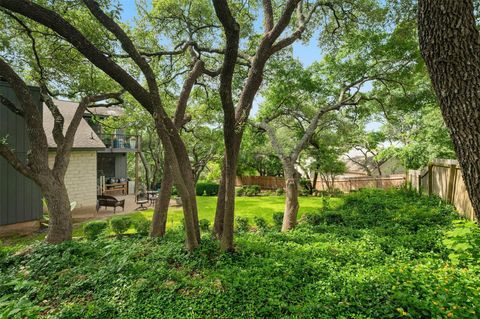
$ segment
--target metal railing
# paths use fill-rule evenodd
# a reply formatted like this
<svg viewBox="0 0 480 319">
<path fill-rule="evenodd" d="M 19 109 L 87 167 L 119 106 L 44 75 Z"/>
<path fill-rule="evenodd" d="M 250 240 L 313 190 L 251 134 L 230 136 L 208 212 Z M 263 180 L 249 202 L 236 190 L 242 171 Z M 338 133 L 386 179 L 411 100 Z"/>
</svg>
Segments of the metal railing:
<svg viewBox="0 0 480 319">
<path fill-rule="evenodd" d="M 137 135 L 115 134 L 99 134 L 100 138 L 107 148 L 114 149 L 119 149 L 132 150 L 136 151 L 139 150 L 139 139 Z"/>
</svg>

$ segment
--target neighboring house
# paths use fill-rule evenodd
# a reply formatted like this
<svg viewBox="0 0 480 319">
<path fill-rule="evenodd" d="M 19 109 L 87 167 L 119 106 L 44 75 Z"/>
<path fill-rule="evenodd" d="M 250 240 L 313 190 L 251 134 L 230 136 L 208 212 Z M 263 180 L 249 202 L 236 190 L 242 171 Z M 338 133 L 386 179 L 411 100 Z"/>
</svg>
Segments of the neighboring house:
<svg viewBox="0 0 480 319">
<path fill-rule="evenodd" d="M 39 187 L 30 179 L 17 172 L 1 155 L 0 158 L 0 236 L 6 236 L 14 233 L 18 234 L 27 233 L 37 230 L 40 226 L 40 220 L 43 216 L 41 194 Z M 9 146 L 20 159 L 26 160 L 27 152 L 29 148 L 29 142 L 27 136 L 25 123 L 23 117 L 16 114 L 0 102 L 0 139 L 5 139 Z M 13 91 L 6 82 L 0 81 L 0 95 L 4 97 L 14 104 L 18 109 L 22 109 L 21 105 L 18 101 Z M 31 93 L 40 110 L 42 107 L 39 89 L 34 87 L 30 87 Z"/>
<path fill-rule="evenodd" d="M 96 208 L 97 194 L 97 153 L 103 151 L 106 147 L 100 138 L 83 118 L 76 132 L 73 145 L 69 165 L 65 177 L 65 181 L 70 201 L 76 203 L 73 214 L 94 212 Z M 54 119 L 48 108 L 44 104 L 43 109 L 43 123 L 49 148 L 49 162 L 52 167 L 56 153 L 56 144 L 53 137 L 52 131 L 54 124 Z M 71 121 L 79 103 L 59 100 L 54 100 L 55 104 L 64 118 L 64 132 L 67 129 Z"/>
<path fill-rule="evenodd" d="M 385 176 L 389 175 L 405 173 L 405 169 L 397 158 L 390 158 L 379 163 L 374 161 L 374 155 L 362 150 L 352 149 L 352 150 L 340 158 L 345 162 L 347 168 L 346 173 L 342 175 L 346 177 L 367 176 L 379 176 L 380 174 Z"/>
</svg>

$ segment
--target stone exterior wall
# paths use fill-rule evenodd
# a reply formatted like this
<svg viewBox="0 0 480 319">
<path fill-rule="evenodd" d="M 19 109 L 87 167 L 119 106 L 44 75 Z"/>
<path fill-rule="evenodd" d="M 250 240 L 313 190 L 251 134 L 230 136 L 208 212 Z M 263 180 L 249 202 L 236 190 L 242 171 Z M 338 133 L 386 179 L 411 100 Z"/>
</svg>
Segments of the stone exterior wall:
<svg viewBox="0 0 480 319">
<path fill-rule="evenodd" d="M 95 211 L 97 191 L 97 154 L 95 150 L 85 151 L 75 150 L 72 151 L 69 166 L 65 177 L 65 181 L 69 196 L 71 202 L 76 202 L 76 207 L 73 213 L 89 210 Z M 52 168 L 54 162 L 55 152 L 49 152 L 49 163 Z"/>
</svg>

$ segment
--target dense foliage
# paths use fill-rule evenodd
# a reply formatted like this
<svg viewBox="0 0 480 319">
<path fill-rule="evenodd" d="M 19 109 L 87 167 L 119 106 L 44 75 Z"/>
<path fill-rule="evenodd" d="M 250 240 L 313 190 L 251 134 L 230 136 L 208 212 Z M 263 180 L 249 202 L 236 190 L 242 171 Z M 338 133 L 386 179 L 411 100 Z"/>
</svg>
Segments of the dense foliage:
<svg viewBox="0 0 480 319">
<path fill-rule="evenodd" d="M 184 251 L 182 231 L 170 231 L 163 240 L 132 236 L 102 238 L 94 241 L 77 241 L 51 246 L 39 243 L 21 252 L 0 255 L 0 296 L 1 313 L 10 318 L 43 316 L 53 318 L 230 318 L 320 318 L 477 318 L 480 307 L 480 268 L 470 258 L 478 255 L 478 246 L 469 246 L 464 257 L 456 245 L 462 242 L 477 243 L 480 235 L 463 222 L 451 223 L 456 217 L 451 207 L 434 198 L 421 197 L 406 191 L 377 191 L 370 190 L 347 195 L 342 206 L 335 209 L 327 207 L 308 214 L 324 216 L 312 224 L 305 223 L 290 233 L 280 233 L 274 227 L 260 232 L 239 233 L 236 254 L 220 254 L 216 242 L 211 240 L 209 234 L 204 234 L 202 247 L 190 254 Z M 19 311 L 10 317 L 7 311 Z"/>
<path fill-rule="evenodd" d="M 218 183 L 206 181 L 201 181 L 196 184 L 196 195 L 198 196 L 202 196 L 204 195 L 209 196 L 214 196 L 218 195 L 219 185 Z"/>
</svg>

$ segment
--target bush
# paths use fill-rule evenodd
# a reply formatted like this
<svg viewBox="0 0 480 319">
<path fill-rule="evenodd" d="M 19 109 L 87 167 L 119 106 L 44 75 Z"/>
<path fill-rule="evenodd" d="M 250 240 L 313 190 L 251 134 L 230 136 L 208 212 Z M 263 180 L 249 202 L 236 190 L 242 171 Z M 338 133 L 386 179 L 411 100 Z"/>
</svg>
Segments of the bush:
<svg viewBox="0 0 480 319">
<path fill-rule="evenodd" d="M 237 188 L 236 191 L 236 195 L 240 197 L 243 196 L 256 196 L 260 194 L 261 189 L 259 185 L 246 185 L 239 188 Z"/>
<path fill-rule="evenodd" d="M 143 235 L 148 234 L 149 231 L 151 226 L 151 221 L 146 218 L 142 216 L 143 217 L 133 220 L 133 225 L 137 233 Z"/>
<path fill-rule="evenodd" d="M 110 221 L 110 225 L 113 232 L 118 235 L 125 233 L 130 227 L 132 225 L 132 221 L 130 217 L 126 216 L 121 216 L 117 217 L 113 217 Z"/>
<path fill-rule="evenodd" d="M 210 221 L 206 219 L 200 219 L 199 222 L 199 224 L 201 231 L 206 232 L 208 232 L 210 229 Z"/>
<path fill-rule="evenodd" d="M 303 214 L 301 218 L 301 222 L 313 226 L 317 226 L 322 224 L 324 220 L 322 217 L 320 212 L 307 212 Z"/>
<path fill-rule="evenodd" d="M 257 227 L 257 228 L 260 232 L 264 232 L 268 230 L 268 225 L 265 219 L 266 218 L 255 216 L 254 218 L 254 222 Z"/>
<path fill-rule="evenodd" d="M 97 238 L 108 228 L 108 224 L 107 222 L 102 220 L 103 221 L 92 221 L 85 224 L 83 229 L 85 237 L 90 240 L 93 240 Z"/>
<path fill-rule="evenodd" d="M 243 233 L 248 232 L 250 228 L 248 218 L 239 216 L 235 218 L 236 224 L 236 228 L 238 232 Z"/>
<path fill-rule="evenodd" d="M 272 218 L 275 226 L 280 227 L 282 226 L 283 222 L 284 212 L 274 212 Z"/>
<path fill-rule="evenodd" d="M 306 179 L 300 179 L 299 184 L 299 189 L 300 187 L 299 194 L 302 196 L 307 196 L 311 195 L 313 191 L 311 188 L 311 184 L 310 180 Z"/>
<path fill-rule="evenodd" d="M 342 195 L 343 195 L 343 193 L 340 189 L 336 188 L 332 188 L 334 189 L 322 190 L 318 190 L 314 193 L 319 196 L 327 196 L 338 197 Z"/>
<path fill-rule="evenodd" d="M 178 192 L 177 188 L 174 186 L 173 185 L 171 192 L 171 196 L 177 196 L 179 195 Z"/>
<path fill-rule="evenodd" d="M 210 196 L 214 196 L 218 195 L 219 185 L 219 184 L 211 182 L 205 181 L 201 181 L 196 184 L 196 195 L 199 196 L 205 196 L 203 195 Z"/>
<path fill-rule="evenodd" d="M 236 196 L 241 197 L 245 195 L 245 188 L 243 187 L 238 187 L 235 189 L 236 195 Z"/>
<path fill-rule="evenodd" d="M 342 214 L 338 212 L 332 211 L 326 211 L 321 214 L 321 215 L 323 218 L 325 223 L 329 225 L 334 224 L 343 224 L 344 222 L 344 220 Z"/>
<path fill-rule="evenodd" d="M 284 189 L 282 188 L 277 188 L 275 192 L 277 196 L 283 196 L 285 193 Z"/>
</svg>

